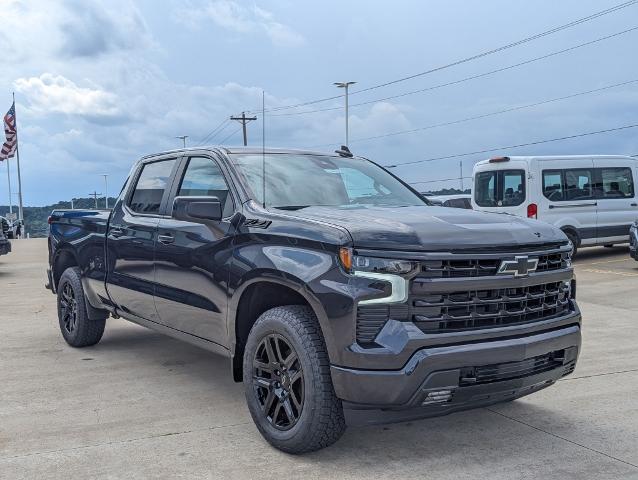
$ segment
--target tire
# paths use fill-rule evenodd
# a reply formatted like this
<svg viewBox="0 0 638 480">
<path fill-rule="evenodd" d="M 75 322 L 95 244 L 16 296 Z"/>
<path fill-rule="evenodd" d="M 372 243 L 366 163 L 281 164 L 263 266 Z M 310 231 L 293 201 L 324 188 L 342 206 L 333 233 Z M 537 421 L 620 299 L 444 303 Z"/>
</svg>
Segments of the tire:
<svg viewBox="0 0 638 480">
<path fill-rule="evenodd" d="M 252 417 L 262 436 L 274 447 L 287 453 L 300 454 L 322 449 L 336 442 L 344 433 L 346 426 L 341 401 L 336 397 L 331 379 L 330 366 L 323 336 L 316 317 L 308 306 L 294 305 L 270 309 L 259 317 L 249 333 L 243 359 L 243 379 L 247 404 Z"/>
<path fill-rule="evenodd" d="M 579 237 L 574 233 L 570 231 L 564 231 L 565 234 L 573 245 L 572 254 L 572 258 L 575 257 L 576 253 L 577 253 L 580 241 Z"/>
<path fill-rule="evenodd" d="M 66 342 L 71 346 L 79 348 L 97 344 L 102 337 L 104 331 L 106 319 L 90 320 L 87 311 L 84 292 L 82 287 L 80 269 L 76 267 L 69 267 L 63 273 L 58 283 L 57 304 L 60 330 Z"/>
</svg>

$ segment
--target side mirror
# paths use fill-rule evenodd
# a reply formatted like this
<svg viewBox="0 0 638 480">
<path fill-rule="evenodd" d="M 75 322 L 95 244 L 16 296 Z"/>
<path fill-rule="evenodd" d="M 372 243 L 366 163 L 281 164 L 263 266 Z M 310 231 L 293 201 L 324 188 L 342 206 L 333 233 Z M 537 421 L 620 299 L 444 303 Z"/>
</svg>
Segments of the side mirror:
<svg viewBox="0 0 638 480">
<path fill-rule="evenodd" d="M 220 221 L 222 218 L 222 208 L 220 200 L 216 197 L 210 196 L 179 196 L 174 198 L 172 217 L 178 220 L 189 221 L 207 220 L 212 221 Z"/>
</svg>

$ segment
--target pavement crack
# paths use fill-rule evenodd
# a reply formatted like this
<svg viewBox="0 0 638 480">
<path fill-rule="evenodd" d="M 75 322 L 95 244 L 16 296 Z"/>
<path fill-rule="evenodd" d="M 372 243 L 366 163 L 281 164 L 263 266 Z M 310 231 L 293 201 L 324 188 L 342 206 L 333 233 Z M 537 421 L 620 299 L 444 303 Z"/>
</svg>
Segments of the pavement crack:
<svg viewBox="0 0 638 480">
<path fill-rule="evenodd" d="M 632 467 L 638 469 L 638 465 L 632 463 L 593 448 L 587 446 L 541 428 L 502 413 L 491 409 L 492 408 L 485 408 L 485 410 L 515 422 L 564 441 L 587 450 Z"/>
<path fill-rule="evenodd" d="M 124 444 L 139 441 L 173 436 L 198 432 L 209 431 L 226 428 L 230 428 L 238 426 L 248 425 L 252 422 L 243 422 L 235 424 L 222 425 L 205 428 L 173 432 L 161 433 L 140 437 L 112 441 L 59 449 L 37 452 L 33 452 L 26 454 L 16 455 L 0 458 L 0 462 L 10 460 L 50 454 L 60 453 L 113 445 Z"/>
<path fill-rule="evenodd" d="M 603 376 L 620 374 L 627 373 L 638 372 L 638 368 L 636 369 L 632 369 L 620 371 L 610 372 L 608 372 L 597 374 L 579 376 L 564 378 L 559 380 L 560 382 L 565 381 L 569 381 L 573 380 L 584 379 Z"/>
</svg>

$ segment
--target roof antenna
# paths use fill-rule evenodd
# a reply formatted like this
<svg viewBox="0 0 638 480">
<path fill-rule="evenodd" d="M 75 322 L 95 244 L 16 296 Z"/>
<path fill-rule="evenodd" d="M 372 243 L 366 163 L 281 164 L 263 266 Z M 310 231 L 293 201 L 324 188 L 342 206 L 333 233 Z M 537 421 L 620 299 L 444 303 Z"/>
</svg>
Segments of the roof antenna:
<svg viewBox="0 0 638 480">
<path fill-rule="evenodd" d="M 265 210 L 266 207 L 266 169 L 265 146 L 265 92 L 262 88 L 262 201 L 263 199 L 262 205 Z"/>
<path fill-rule="evenodd" d="M 353 157 L 353 155 L 347 146 L 343 145 L 342 145 L 340 149 L 334 151 L 338 154 L 342 157 L 351 158 Z"/>
</svg>

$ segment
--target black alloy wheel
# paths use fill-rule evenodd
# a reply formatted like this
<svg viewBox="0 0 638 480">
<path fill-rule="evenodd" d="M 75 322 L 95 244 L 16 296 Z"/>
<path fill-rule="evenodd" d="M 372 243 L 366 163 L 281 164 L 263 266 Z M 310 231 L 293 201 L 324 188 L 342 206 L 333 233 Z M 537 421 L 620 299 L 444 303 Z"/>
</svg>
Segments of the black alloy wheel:
<svg viewBox="0 0 638 480">
<path fill-rule="evenodd" d="M 298 421 L 301 415 L 304 402 L 304 379 L 302 366 L 298 356 L 291 344 L 282 335 L 275 333 L 270 333 L 263 338 L 257 347 L 253 361 L 253 389 L 263 413 L 270 424 L 277 429 L 283 431 L 290 430 Z"/>
<path fill-rule="evenodd" d="M 59 305 L 60 311 L 60 315 L 64 329 L 70 334 L 74 332 L 77 326 L 78 314 L 78 306 L 74 290 L 71 284 L 67 282 L 63 286 L 60 296 Z"/>
<path fill-rule="evenodd" d="M 57 300 L 57 308 L 59 328 L 63 337 L 68 344 L 74 347 L 84 347 L 94 345 L 99 342 L 103 334 L 108 312 L 92 308 L 92 318 L 88 310 L 88 304 L 84 295 L 81 272 L 78 267 L 69 267 L 63 273 L 58 281 Z"/>
</svg>

